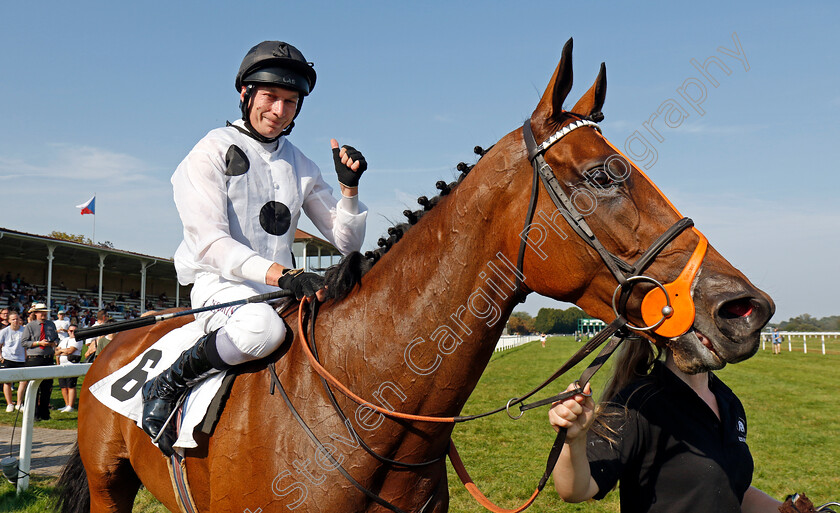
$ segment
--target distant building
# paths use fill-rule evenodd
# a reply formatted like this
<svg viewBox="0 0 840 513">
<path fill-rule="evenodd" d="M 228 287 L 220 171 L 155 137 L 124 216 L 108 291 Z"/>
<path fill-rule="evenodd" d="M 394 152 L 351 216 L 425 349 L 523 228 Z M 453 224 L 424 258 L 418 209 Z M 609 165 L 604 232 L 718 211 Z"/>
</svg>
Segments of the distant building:
<svg viewBox="0 0 840 513">
<path fill-rule="evenodd" d="M 342 255 L 334 246 L 327 241 L 297 228 L 295 235 L 295 239 L 292 250 L 296 268 L 302 267 L 308 272 L 315 272 L 322 273 L 325 269 L 334 264 L 338 263 Z"/>
<path fill-rule="evenodd" d="M 174 264 L 171 258 L 165 258 L 100 246 L 86 244 L 8 229 L 0 227 L 0 280 L 9 273 L 13 279 L 19 275 L 32 285 L 46 291 L 45 297 L 55 313 L 58 303 L 71 292 L 85 294 L 91 301 L 92 308 L 98 308 L 122 294 L 126 295 L 133 290 L 139 294 L 135 301 L 125 301 L 136 305 L 142 313 L 148 300 L 154 303 L 161 297 L 167 298 L 169 306 L 181 306 L 182 298 L 187 304 L 191 287 L 178 285 Z M 338 261 L 341 255 L 329 242 L 297 229 L 293 249 L 296 265 L 312 272 L 321 272 Z M 9 299 L 8 293 L 0 294 L 0 307 L 6 306 Z"/>
<path fill-rule="evenodd" d="M 606 327 L 606 323 L 598 319 L 590 318 L 578 319 L 577 325 L 576 334 L 582 336 L 591 337 Z"/>
</svg>

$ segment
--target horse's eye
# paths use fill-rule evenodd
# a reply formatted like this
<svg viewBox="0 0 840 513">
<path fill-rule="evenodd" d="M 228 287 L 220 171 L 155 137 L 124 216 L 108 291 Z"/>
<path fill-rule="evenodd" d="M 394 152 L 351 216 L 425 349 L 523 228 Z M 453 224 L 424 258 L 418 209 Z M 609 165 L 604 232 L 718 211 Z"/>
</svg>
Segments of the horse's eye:
<svg viewBox="0 0 840 513">
<path fill-rule="evenodd" d="M 616 184 L 615 180 L 602 168 L 594 168 L 584 173 L 585 178 L 592 186 L 600 188 L 607 188 Z"/>
</svg>

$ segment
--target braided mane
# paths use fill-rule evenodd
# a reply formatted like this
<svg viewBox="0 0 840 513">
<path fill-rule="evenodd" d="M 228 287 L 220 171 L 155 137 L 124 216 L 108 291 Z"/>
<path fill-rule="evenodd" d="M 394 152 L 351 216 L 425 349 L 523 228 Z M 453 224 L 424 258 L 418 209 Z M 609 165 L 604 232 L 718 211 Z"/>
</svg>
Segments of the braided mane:
<svg viewBox="0 0 840 513">
<path fill-rule="evenodd" d="M 387 229 L 388 236 L 379 238 L 377 242 L 379 247 L 375 250 L 363 253 L 357 252 L 352 252 L 343 257 L 339 263 L 327 268 L 325 275 L 328 297 L 340 301 L 358 284 L 363 276 L 403 237 L 405 233 L 439 202 L 441 198 L 449 194 L 469 173 L 475 167 L 460 161 L 455 168 L 461 173 L 455 181 L 448 183 L 442 180 L 436 181 L 436 188 L 441 192 L 430 199 L 426 196 L 420 196 L 416 201 L 422 208 L 415 210 L 405 209 L 402 214 L 407 218 L 407 222 L 399 223 Z M 475 146 L 473 150 L 480 160 L 492 147 L 485 149 L 480 146 Z"/>
</svg>

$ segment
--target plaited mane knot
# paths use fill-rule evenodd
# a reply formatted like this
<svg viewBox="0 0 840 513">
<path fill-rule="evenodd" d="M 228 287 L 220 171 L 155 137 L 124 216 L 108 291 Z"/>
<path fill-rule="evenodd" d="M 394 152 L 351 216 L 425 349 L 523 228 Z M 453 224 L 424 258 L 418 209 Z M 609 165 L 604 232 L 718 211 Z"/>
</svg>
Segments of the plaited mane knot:
<svg viewBox="0 0 840 513">
<path fill-rule="evenodd" d="M 461 162 L 455 167 L 460 173 L 456 181 L 448 183 L 442 180 L 436 182 L 436 187 L 441 193 L 431 198 L 422 195 L 416 200 L 422 208 L 415 210 L 405 209 L 402 214 L 407 218 L 407 223 L 399 223 L 387 229 L 388 237 L 380 237 L 377 241 L 378 248 L 364 253 L 353 252 L 342 258 L 339 263 L 327 269 L 325 276 L 327 281 L 328 297 L 339 300 L 346 296 L 360 281 L 362 276 L 395 244 L 404 236 L 406 232 L 440 201 L 442 197 L 451 193 L 454 188 L 464 180 L 475 166 Z M 473 150 L 480 160 L 492 147 L 485 150 L 480 146 L 475 146 Z"/>
</svg>

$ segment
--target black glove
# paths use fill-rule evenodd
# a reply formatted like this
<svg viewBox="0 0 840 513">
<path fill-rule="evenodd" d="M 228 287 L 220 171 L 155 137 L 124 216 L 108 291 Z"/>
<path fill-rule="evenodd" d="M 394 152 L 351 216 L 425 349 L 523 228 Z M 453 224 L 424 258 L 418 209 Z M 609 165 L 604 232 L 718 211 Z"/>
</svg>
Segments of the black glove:
<svg viewBox="0 0 840 513">
<path fill-rule="evenodd" d="M 340 183 L 348 187 L 354 187 L 358 186 L 359 180 L 362 174 L 367 168 L 367 164 L 363 154 L 351 146 L 346 145 L 342 146 L 345 150 L 347 156 L 355 162 L 359 163 L 358 171 L 354 171 L 341 162 L 340 149 L 336 148 L 332 149 L 335 167 L 338 177 Z"/>
<path fill-rule="evenodd" d="M 315 296 L 316 292 L 324 287 L 325 280 L 322 276 L 315 273 L 305 272 L 299 269 L 295 270 L 287 270 L 279 279 L 277 284 L 279 288 L 292 291 L 294 293 L 297 300 L 301 300 L 305 296 L 311 298 Z"/>
</svg>

